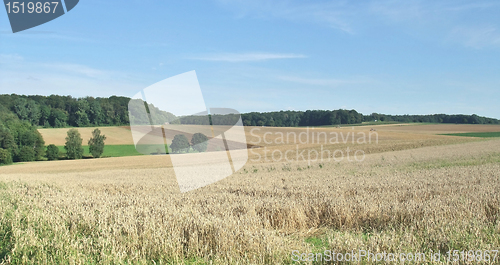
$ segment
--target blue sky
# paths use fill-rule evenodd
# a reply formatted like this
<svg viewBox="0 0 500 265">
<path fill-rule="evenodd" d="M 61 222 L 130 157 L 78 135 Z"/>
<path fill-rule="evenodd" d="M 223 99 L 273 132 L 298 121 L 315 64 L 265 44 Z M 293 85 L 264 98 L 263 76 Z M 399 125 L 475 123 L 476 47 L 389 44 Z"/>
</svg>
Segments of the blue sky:
<svg viewBox="0 0 500 265">
<path fill-rule="evenodd" d="M 0 93 L 87 96 L 132 96 L 143 88 L 166 78 L 192 70 L 196 70 L 207 106 L 235 108 L 241 112 L 258 111 L 354 108 L 363 113 L 411 114 L 454 113 L 472 114 L 500 118 L 500 1 L 268 1 L 264 0 L 164 1 L 143 0 L 109 1 L 83 0 L 64 16 L 32 29 L 12 34 L 5 10 L 0 12 Z"/>
</svg>

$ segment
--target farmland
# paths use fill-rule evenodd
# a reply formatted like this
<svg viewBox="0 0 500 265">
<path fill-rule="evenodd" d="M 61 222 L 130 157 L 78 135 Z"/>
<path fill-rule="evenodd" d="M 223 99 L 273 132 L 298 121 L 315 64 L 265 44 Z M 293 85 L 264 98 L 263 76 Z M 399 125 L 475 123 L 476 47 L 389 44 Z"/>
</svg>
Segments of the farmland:
<svg viewBox="0 0 500 265">
<path fill-rule="evenodd" d="M 249 152 L 249 161 L 243 168 L 224 180 L 188 193 L 180 193 L 169 156 L 135 156 L 67 161 L 34 162 L 0 167 L 0 239 L 0 260 L 13 263 L 68 263 L 245 264 L 286 264 L 294 262 L 292 252 L 307 253 L 323 252 L 326 248 L 341 253 L 362 249 L 374 252 L 403 253 L 426 253 L 428 261 L 430 253 L 440 251 L 442 260 L 448 250 L 500 250 L 500 139 L 441 135 L 451 133 L 499 132 L 500 125 L 387 125 L 337 128 L 293 128 L 245 127 L 247 140 L 253 147 Z M 108 138 L 107 145 L 133 145 L 126 127 L 100 128 Z M 42 132 L 47 144 L 64 145 L 65 129 L 48 129 Z M 300 159 L 297 154 L 300 150 L 332 151 L 322 159 L 308 160 Z M 339 159 L 337 150 L 354 155 L 357 149 L 365 153 L 362 162 Z M 271 155 L 293 149 L 287 161 Z M 372 132 L 372 141 L 361 141 Z M 85 143 L 86 132 L 81 131 Z"/>
</svg>

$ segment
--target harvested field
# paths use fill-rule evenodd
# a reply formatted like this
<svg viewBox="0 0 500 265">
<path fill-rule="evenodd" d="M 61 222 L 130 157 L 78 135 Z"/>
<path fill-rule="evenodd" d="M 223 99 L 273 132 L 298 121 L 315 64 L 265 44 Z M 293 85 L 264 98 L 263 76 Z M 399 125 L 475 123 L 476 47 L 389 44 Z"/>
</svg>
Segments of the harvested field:
<svg viewBox="0 0 500 265">
<path fill-rule="evenodd" d="M 410 124 L 399 124 L 395 125 L 368 126 L 361 126 L 366 127 L 375 128 L 380 131 L 410 132 L 413 133 L 438 134 L 455 133 L 483 132 L 500 132 L 500 125 L 483 125 L 461 124 L 430 124 L 426 125 Z"/>
<path fill-rule="evenodd" d="M 113 127 L 99 127 L 101 134 L 107 135 L 106 144 L 113 145 L 118 145 L 133 144 L 132 136 L 129 130 L 125 127 L 119 126 Z M 49 129 L 40 129 L 38 130 L 44 138 L 46 145 L 53 144 L 57 146 L 63 146 L 65 143 L 65 139 L 67 135 L 68 128 L 53 128 Z M 92 127 L 87 127 L 85 128 L 77 128 L 81 135 L 83 140 L 83 145 L 87 145 L 88 141 L 92 135 L 92 131 L 96 128 Z"/>
<path fill-rule="evenodd" d="M 337 134 L 339 142 L 350 141 L 354 138 L 356 140 L 363 136 L 363 132 L 368 138 L 371 134 L 373 139 L 377 133 L 380 140 L 412 140 L 445 139 L 447 136 L 440 136 L 437 134 L 454 133 L 481 132 L 496 132 L 500 131 L 500 125 L 457 125 L 437 124 L 429 125 L 407 124 L 389 125 L 359 126 L 337 128 L 329 127 L 306 128 L 300 127 L 291 128 L 287 127 L 260 127 L 246 126 L 244 127 L 248 144 L 249 142 L 259 146 L 303 143 L 306 139 L 307 134 L 307 143 L 318 143 L 331 140 Z M 106 144 L 111 145 L 134 144 L 129 126 L 118 126 L 116 127 L 99 127 L 102 133 L 107 136 Z M 50 144 L 61 146 L 65 144 L 65 139 L 68 128 L 59 128 L 55 129 L 39 129 L 47 145 Z M 179 133 L 191 135 L 201 130 L 205 132 L 207 128 L 191 125 L 168 125 L 165 136 L 167 141 L 171 141 L 175 135 Z M 83 139 L 83 144 L 86 145 L 91 136 L 91 132 L 96 128 L 90 127 L 88 128 L 77 128 L 81 134 Z M 227 126 L 214 126 L 214 133 L 219 134 L 231 128 Z M 280 133 L 283 135 L 284 143 L 276 139 L 280 137 Z M 376 131 L 369 131 L 375 127 Z M 264 139 L 271 143 L 266 143 Z"/>
</svg>

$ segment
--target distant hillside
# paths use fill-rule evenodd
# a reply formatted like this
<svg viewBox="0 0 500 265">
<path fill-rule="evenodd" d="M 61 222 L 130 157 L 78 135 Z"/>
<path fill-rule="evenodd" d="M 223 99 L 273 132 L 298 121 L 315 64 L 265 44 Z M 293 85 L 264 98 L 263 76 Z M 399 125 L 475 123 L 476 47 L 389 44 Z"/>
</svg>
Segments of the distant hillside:
<svg viewBox="0 0 500 265">
<path fill-rule="evenodd" d="M 113 96 L 106 98 L 95 98 L 91 97 L 79 98 L 74 98 L 70 96 L 60 96 L 56 95 L 46 96 L 27 96 L 14 94 L 10 95 L 0 95 L 0 111 L 14 114 L 22 121 L 27 121 L 34 126 L 42 126 L 46 128 L 75 127 L 104 126 L 129 125 L 129 115 L 128 106 L 131 98 Z M 287 127 L 355 124 L 367 121 L 392 121 L 405 123 L 412 122 L 445 123 L 470 124 L 500 124 L 500 120 L 474 115 L 450 115 L 444 114 L 422 115 L 390 115 L 374 113 L 366 116 L 354 110 L 340 110 L 333 110 L 282 111 L 261 113 L 255 112 L 242 114 L 243 124 L 247 126 L 266 126 Z M 170 113 L 161 110 L 149 103 L 148 108 L 156 124 L 166 122 L 188 124 L 203 124 L 207 122 L 206 117 L 193 116 L 177 117 Z M 236 116 L 232 115 L 218 118 L 218 123 L 234 124 Z M 148 121 L 147 117 L 130 117 L 136 121 Z M 137 107 L 142 107 L 142 102 L 138 102 Z"/>
</svg>

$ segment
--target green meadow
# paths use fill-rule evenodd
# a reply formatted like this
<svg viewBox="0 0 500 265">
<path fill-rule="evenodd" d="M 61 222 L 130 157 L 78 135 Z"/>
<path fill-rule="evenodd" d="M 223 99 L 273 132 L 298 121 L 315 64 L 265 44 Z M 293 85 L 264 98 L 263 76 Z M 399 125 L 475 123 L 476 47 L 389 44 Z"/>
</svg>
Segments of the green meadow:
<svg viewBox="0 0 500 265">
<path fill-rule="evenodd" d="M 470 133 L 461 133 L 443 134 L 444 135 L 456 136 L 471 137 L 490 138 L 495 137 L 500 137 L 500 132 L 474 132 Z"/>
<path fill-rule="evenodd" d="M 105 145 L 103 153 L 101 157 L 116 157 L 135 156 L 142 155 L 144 154 L 137 151 L 134 145 Z M 158 153 L 157 146 L 151 146 L 146 149 L 148 153 L 153 154 Z M 83 146 L 84 150 L 84 157 L 92 157 L 89 151 L 89 146 Z M 66 151 L 63 146 L 57 146 L 60 151 L 61 157 L 65 156 Z"/>
</svg>

